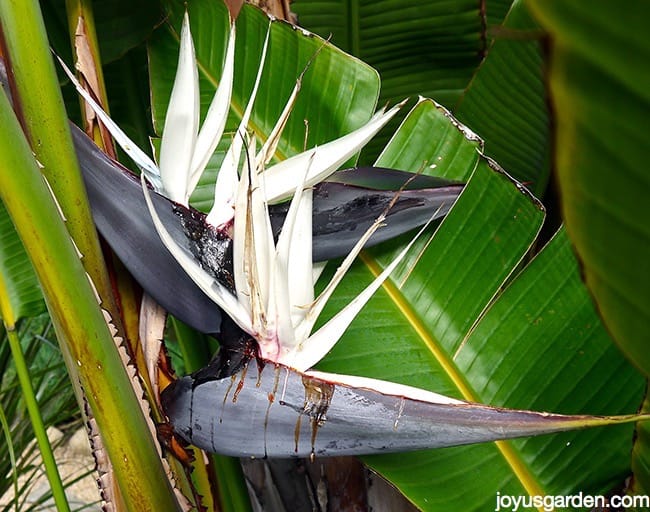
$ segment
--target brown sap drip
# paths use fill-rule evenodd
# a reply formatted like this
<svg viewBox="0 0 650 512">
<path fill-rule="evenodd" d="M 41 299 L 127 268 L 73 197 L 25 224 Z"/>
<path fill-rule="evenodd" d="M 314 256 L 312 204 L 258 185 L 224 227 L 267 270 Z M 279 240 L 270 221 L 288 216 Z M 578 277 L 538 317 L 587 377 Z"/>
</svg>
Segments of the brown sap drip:
<svg viewBox="0 0 650 512">
<path fill-rule="evenodd" d="M 333 384 L 320 380 L 311 377 L 303 376 L 302 381 L 305 391 L 305 399 L 303 409 L 298 417 L 294 433 L 295 447 L 295 451 L 298 452 L 299 439 L 302 415 L 310 416 L 311 436 L 311 451 L 310 458 L 313 462 L 314 456 L 314 450 L 315 442 L 319 427 L 323 426 L 326 420 L 326 414 L 331 402 L 335 387 Z"/>
<path fill-rule="evenodd" d="M 262 373 L 265 367 L 266 363 L 261 358 L 257 358 L 256 360 L 258 372 L 258 375 L 256 383 L 256 388 L 260 388 L 261 384 Z"/>
<path fill-rule="evenodd" d="M 280 369 L 279 365 L 275 365 L 274 376 L 274 381 L 272 390 L 268 394 L 268 404 L 265 416 L 264 425 L 264 441 L 265 457 L 267 456 L 266 451 L 266 443 L 267 429 L 270 411 L 271 406 L 275 401 L 275 397 L 279 383 Z M 258 388 L 260 382 L 261 374 L 261 370 L 259 370 L 258 379 Z"/>
<path fill-rule="evenodd" d="M 219 421 L 219 423 L 223 423 L 223 415 L 227 399 L 230 392 L 233 386 L 237 376 L 238 375 L 234 374 L 230 377 L 230 383 L 224 395 L 224 397 L 222 405 L 222 409 Z"/>
<path fill-rule="evenodd" d="M 272 390 L 268 393 L 269 407 L 275 400 L 275 398 L 279 384 L 279 380 L 280 374 L 281 369 L 279 365 L 275 365 L 274 372 L 274 378 Z M 268 412 L 267 415 L 268 417 Z"/>
<path fill-rule="evenodd" d="M 248 365 L 245 365 L 241 371 L 240 374 L 241 377 L 233 394 L 232 402 L 236 404 L 239 394 L 243 388 L 246 376 L 247 375 Z"/>
</svg>

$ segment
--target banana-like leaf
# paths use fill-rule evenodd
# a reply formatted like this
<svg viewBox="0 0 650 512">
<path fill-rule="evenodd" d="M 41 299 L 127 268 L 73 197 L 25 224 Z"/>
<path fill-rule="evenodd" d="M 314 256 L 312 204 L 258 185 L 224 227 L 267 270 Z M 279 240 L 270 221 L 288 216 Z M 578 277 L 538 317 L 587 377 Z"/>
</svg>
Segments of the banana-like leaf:
<svg viewBox="0 0 650 512">
<path fill-rule="evenodd" d="M 481 22 L 481 16 L 470 17 L 468 13 L 478 6 L 471 3 L 428 2 L 424 13 L 420 2 L 382 2 L 381 7 L 375 2 L 362 2 L 354 6 L 347 0 L 295 2 L 292 8 L 298 13 L 300 25 L 324 36 L 331 33 L 333 42 L 378 69 L 382 77 L 382 100 L 397 100 L 404 96 L 420 94 L 452 107 L 457 117 L 483 136 L 486 142 L 486 154 L 494 158 L 515 177 L 522 182 L 530 182 L 529 188 L 539 195 L 544 191 L 550 170 L 548 159 L 548 124 L 542 70 L 541 42 L 536 24 L 530 20 L 523 2 L 516 2 L 503 27 L 499 26 L 513 1 L 491 2 L 484 6 L 486 19 Z M 496 41 L 485 49 L 486 59 L 480 63 L 478 48 L 468 47 L 471 31 L 475 31 L 475 44 L 490 37 Z M 397 40 L 397 34 L 406 27 L 417 34 Z M 453 24 L 456 28 L 453 36 L 441 30 Z M 450 80 L 456 80 L 460 91 L 450 87 Z M 516 133 L 519 137 L 507 136 L 508 132 Z M 432 25 L 440 30 L 431 30 Z"/>
<path fill-rule="evenodd" d="M 554 156 L 567 230 L 582 264 L 584 278 L 605 324 L 617 344 L 633 364 L 650 377 L 650 357 L 647 334 L 650 328 L 650 231 L 648 227 L 647 203 L 650 192 L 646 150 L 649 141 L 647 123 L 650 113 L 650 75 L 646 64 L 650 48 L 644 25 L 650 11 L 644 2 L 634 2 L 620 10 L 617 5 L 604 3 L 592 6 L 551 2 L 530 2 L 534 12 L 550 35 L 551 56 L 549 72 L 549 82 L 556 120 L 555 147 Z M 648 495 L 650 487 L 650 448 L 647 425 L 640 424 L 634 454 L 634 491 Z"/>
<path fill-rule="evenodd" d="M 514 2 L 513 0 L 493 0 L 486 4 L 485 3 L 486 17 L 487 17 L 488 33 L 489 35 L 491 30 L 498 31 L 500 27 L 499 26 L 503 21 Z"/>
<path fill-rule="evenodd" d="M 650 331 L 650 231 L 648 227 L 647 200 L 650 190 L 650 182 L 643 170 L 646 165 L 645 145 L 648 140 L 645 128 L 650 110 L 650 75 L 641 63 L 650 52 L 650 43 L 642 37 L 642 19 L 648 7 L 641 3 L 621 17 L 614 5 L 593 10 L 578 6 L 562 6 L 559 2 L 533 3 L 535 11 L 551 34 L 554 44 L 550 83 L 557 117 L 557 139 L 556 161 L 568 231 L 584 266 L 585 281 L 595 299 L 605 323 L 616 341 L 636 365 L 650 376 L 650 354 L 644 334 Z M 587 42 L 593 33 L 599 33 L 599 43 L 594 46 Z"/>
<path fill-rule="evenodd" d="M 317 367 L 328 372 L 362 375 L 410 385 L 467 400 L 499 406 L 580 414 L 623 414 L 635 411 L 642 397 L 643 382 L 635 370 L 622 359 L 603 328 L 580 281 L 578 269 L 565 236 L 561 232 L 520 275 L 514 276 L 516 267 L 535 238 L 543 216 L 540 206 L 522 187 L 488 165 L 476 152 L 476 143 L 451 123 L 448 113 L 429 101 L 421 103 L 408 117 L 377 164 L 406 168 L 420 166 L 422 161 L 435 162 L 439 174 L 457 179 L 472 174 L 465 190 L 426 248 L 413 250 L 413 257 L 357 318 L 343 338 Z M 604 492 L 619 484 L 629 469 L 630 427 L 617 427 L 513 442 L 363 458 L 423 510 L 484 510 L 493 504 L 497 490 L 503 494 L 568 494 L 580 490 Z M 392 256 L 379 249 L 363 256 L 364 265 L 359 265 L 334 296 L 330 309 L 334 312 L 358 293 Z M 435 146 L 420 143 L 425 138 L 436 140 Z"/>
<path fill-rule="evenodd" d="M 433 98 L 447 105 L 454 104 L 471 78 L 485 48 L 485 21 L 481 16 L 479 4 L 471 0 L 452 2 L 437 0 L 425 2 L 397 0 L 379 3 L 371 0 L 358 2 L 347 0 L 312 0 L 295 2 L 292 6 L 301 25 L 324 37 L 331 36 L 333 43 L 376 68 L 382 76 L 382 101 L 396 101 L 404 97 L 417 94 Z"/>
<path fill-rule="evenodd" d="M 324 37 L 331 37 L 334 44 L 378 69 L 382 79 L 380 102 L 395 102 L 407 97 L 425 96 L 448 106 L 454 105 L 469 82 L 485 51 L 487 42 L 485 19 L 478 2 L 467 0 L 451 2 L 443 0 L 430 0 L 426 2 L 397 0 L 377 2 L 372 0 L 361 1 L 341 0 L 311 0 L 294 2 L 291 7 L 297 14 L 300 25 Z M 399 123 L 394 122 L 374 141 L 369 145 L 363 155 L 377 155 Z"/>
</svg>

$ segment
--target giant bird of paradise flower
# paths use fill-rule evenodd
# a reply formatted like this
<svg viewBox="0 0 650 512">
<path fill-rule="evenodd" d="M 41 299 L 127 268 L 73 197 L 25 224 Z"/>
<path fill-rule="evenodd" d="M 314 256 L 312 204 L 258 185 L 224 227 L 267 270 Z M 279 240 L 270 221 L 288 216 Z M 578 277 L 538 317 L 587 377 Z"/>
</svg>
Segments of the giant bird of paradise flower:
<svg viewBox="0 0 650 512">
<path fill-rule="evenodd" d="M 217 332 L 224 348 L 207 367 L 174 382 L 162 392 L 162 406 L 176 435 L 205 450 L 238 456 L 286 457 L 316 455 L 366 454 L 440 447 L 541 434 L 579 428 L 647 419 L 643 414 L 614 417 L 572 416 L 496 408 L 458 400 L 424 390 L 380 380 L 315 371 L 311 369 L 335 344 L 355 317 L 395 268 L 430 221 L 446 213 L 463 187 L 459 183 L 437 182 L 435 187 L 418 192 L 430 211 L 416 222 L 425 226 L 370 285 L 320 328 L 313 330 L 322 309 L 365 244 L 381 227 L 403 192 L 393 191 L 355 243 L 344 245 L 346 255 L 332 279 L 317 298 L 313 287 L 323 265 L 314 263 L 312 214 L 319 185 L 360 149 L 395 115 L 401 105 L 376 113 L 366 125 L 330 143 L 310 149 L 274 165 L 268 166 L 301 85 L 299 79 L 276 125 L 261 145 L 247 130 L 265 60 L 268 37 L 261 56 L 258 75 L 240 125 L 225 156 L 215 186 L 214 205 L 206 216 L 189 208 L 189 198 L 223 134 L 230 103 L 234 70 L 235 26 L 232 22 L 222 77 L 200 130 L 197 67 L 187 13 L 183 21 L 178 67 L 165 122 L 158 165 L 137 147 L 68 73 L 72 81 L 122 147 L 140 167 L 143 198 L 134 208 L 146 209 L 150 221 L 138 235 L 165 246 L 166 265 L 182 272 L 211 301 L 200 302 L 201 313 L 178 304 L 189 299 L 154 282 L 141 260 L 131 268 L 145 289 L 189 324 L 202 328 L 204 309 L 211 306 L 220 325 L 202 329 L 207 332 Z M 283 210 L 281 231 L 276 240 L 272 222 L 274 204 L 291 199 Z M 116 231 L 107 237 L 127 254 L 132 248 Z M 133 194 L 136 182 L 130 178 L 124 186 Z M 78 147 L 100 159 L 83 141 Z M 414 227 L 411 223 L 397 226 L 398 232 Z M 93 206 L 101 218 L 103 205 Z M 96 190 L 94 195 L 106 195 L 108 191 Z"/>
</svg>

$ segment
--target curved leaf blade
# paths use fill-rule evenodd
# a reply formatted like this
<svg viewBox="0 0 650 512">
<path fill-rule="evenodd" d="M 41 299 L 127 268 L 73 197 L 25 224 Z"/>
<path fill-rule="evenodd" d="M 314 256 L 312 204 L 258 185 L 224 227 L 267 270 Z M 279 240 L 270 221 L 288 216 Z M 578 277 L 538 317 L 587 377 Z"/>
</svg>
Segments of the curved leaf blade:
<svg viewBox="0 0 650 512">
<path fill-rule="evenodd" d="M 567 230 L 582 262 L 585 282 L 592 294 L 602 319 L 619 347 L 646 376 L 650 376 L 650 354 L 648 350 L 647 333 L 650 328 L 650 235 L 647 219 L 647 199 L 650 192 L 650 181 L 646 172 L 648 139 L 646 126 L 650 110 L 650 75 L 646 63 L 650 55 L 650 47 L 643 24 L 648 14 L 647 4 L 634 2 L 621 11 L 615 3 L 590 7 L 552 2 L 531 2 L 534 12 L 550 35 L 552 49 L 549 73 L 549 82 L 557 120 L 555 160 Z M 631 491 L 646 494 L 650 488 L 650 451 L 647 425 L 639 424 L 632 460 L 634 475 Z M 648 409 L 647 395 L 643 408 Z"/>
<path fill-rule="evenodd" d="M 567 229 L 584 265 L 585 281 L 593 294 L 605 323 L 623 350 L 646 374 L 650 376 L 650 353 L 642 334 L 650 331 L 650 231 L 647 221 L 647 198 L 650 193 L 650 181 L 643 170 L 647 164 L 645 128 L 650 111 L 650 74 L 640 60 L 650 55 L 650 45 L 642 36 L 645 7 L 640 4 L 634 9 L 626 10 L 623 19 L 615 5 L 592 10 L 582 6 L 561 6 L 555 1 L 543 6 L 535 4 L 535 11 L 551 32 L 555 47 L 550 77 L 557 118 L 557 146 L 556 159 Z M 598 45 L 592 46 L 591 42 L 593 33 L 598 33 Z"/>
<path fill-rule="evenodd" d="M 477 153 L 477 141 L 468 140 L 433 103 L 426 101 L 412 112 L 379 161 L 402 168 L 438 158 L 425 144 L 403 144 L 403 140 L 434 136 L 443 156 L 435 170 L 454 178 L 474 170 L 465 190 L 424 251 L 407 264 L 374 299 L 318 368 L 328 371 L 361 375 L 413 385 L 447 395 L 495 405 L 577 413 L 624 413 L 633 411 L 641 396 L 643 383 L 636 372 L 617 354 L 591 306 L 565 236 L 561 234 L 520 274 L 514 275 L 521 258 L 534 241 L 543 216 L 540 206 L 524 189 L 490 167 Z M 600 494 L 618 483 L 627 468 L 631 427 L 547 436 L 537 439 L 421 452 L 407 455 L 366 457 L 365 461 L 396 485 L 413 502 L 423 510 L 483 510 L 494 506 L 495 494 L 559 494 L 588 489 Z M 374 251 L 364 257 L 365 266 L 354 267 L 331 306 L 334 311 L 349 301 L 388 261 L 387 251 Z M 455 134 L 461 133 L 453 152 L 448 149 Z M 594 464 L 594 448 L 604 460 Z M 571 341 L 571 358 L 567 358 L 567 340 Z M 554 367 L 556 379 L 546 378 Z M 513 283 L 502 291 L 509 279 Z"/>
<path fill-rule="evenodd" d="M 443 0 L 430 0 L 426 2 L 411 0 L 356 1 L 352 0 L 311 0 L 292 3 L 301 25 L 324 37 L 331 37 L 334 43 L 377 69 L 382 77 L 381 102 L 398 102 L 409 97 L 414 98 L 419 95 L 432 98 L 446 105 L 452 105 L 456 103 L 483 57 L 486 47 L 486 20 L 479 1 L 465 0 L 450 2 Z M 367 147 L 362 158 L 365 163 L 371 161 L 381 150 L 398 123 L 394 122 Z"/>
</svg>

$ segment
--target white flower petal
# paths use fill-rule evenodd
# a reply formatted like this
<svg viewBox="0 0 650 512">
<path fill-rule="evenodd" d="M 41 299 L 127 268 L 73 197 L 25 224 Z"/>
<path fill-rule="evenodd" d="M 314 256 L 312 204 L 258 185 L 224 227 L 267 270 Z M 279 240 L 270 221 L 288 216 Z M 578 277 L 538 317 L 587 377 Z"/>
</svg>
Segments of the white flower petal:
<svg viewBox="0 0 650 512">
<path fill-rule="evenodd" d="M 259 288 L 257 272 L 257 261 L 255 246 L 255 234 L 253 218 L 252 195 L 253 186 L 251 182 L 252 173 L 249 169 L 248 157 L 242 170 L 242 176 L 239 182 L 237 201 L 235 211 L 233 245 L 233 256 L 234 264 L 240 268 L 235 274 L 235 287 L 242 303 L 249 299 L 249 308 L 252 312 L 255 308 L 252 303 L 254 298 L 253 289 Z"/>
<path fill-rule="evenodd" d="M 269 317 L 274 319 L 282 351 L 287 352 L 293 349 L 301 339 L 296 339 L 294 326 L 302 320 L 309 304 L 313 301 L 313 285 L 311 281 L 312 269 L 312 243 L 311 236 L 312 200 L 312 190 L 304 190 L 303 185 L 308 169 L 303 174 L 303 181 L 296 190 L 285 219 L 276 249 L 274 269 L 271 278 L 271 290 L 269 306 Z"/>
<path fill-rule="evenodd" d="M 320 262 L 314 262 L 312 266 L 312 282 L 314 286 L 320 277 L 322 273 L 327 265 L 328 261 L 322 261 Z"/>
<path fill-rule="evenodd" d="M 189 197 L 188 188 L 190 180 L 190 166 L 194 152 L 198 130 L 199 116 L 199 98 L 198 73 L 193 43 L 190 31 L 188 15 L 186 11 L 181 31 L 180 47 L 177 71 L 166 115 L 160 150 L 160 172 L 165 194 L 169 199 L 186 205 Z"/>
<path fill-rule="evenodd" d="M 120 146 L 125 152 L 138 166 L 152 184 L 157 192 L 162 190 L 162 182 L 160 178 L 160 172 L 154 161 L 135 144 L 120 128 L 81 85 L 62 59 L 57 57 L 64 71 L 75 87 L 80 95 L 84 98 L 112 135 Z"/>
<path fill-rule="evenodd" d="M 250 139 L 246 146 L 247 154 L 239 186 L 235 211 L 233 245 L 233 259 L 235 286 L 239 301 L 249 309 L 260 344 L 264 343 L 263 339 L 266 335 L 266 314 L 268 303 L 271 269 L 275 249 L 268 212 L 259 183 L 259 178 L 256 169 L 254 139 Z"/>
<path fill-rule="evenodd" d="M 214 204 L 206 219 L 213 226 L 220 227 L 229 223 L 234 218 L 233 208 L 237 191 L 239 161 L 243 142 L 242 138 L 246 132 L 248 124 L 264 67 L 270 35 L 270 23 L 269 25 L 261 56 L 255 83 L 238 129 L 220 167 L 215 186 Z"/>
<path fill-rule="evenodd" d="M 433 220 L 433 216 L 421 229 L 409 243 L 377 277 L 356 297 L 338 313 L 308 338 L 296 351 L 294 355 L 287 359 L 287 363 L 298 369 L 308 369 L 322 359 L 337 342 L 354 319 L 372 296 L 388 277 L 404 257 L 415 242 Z M 382 215 L 366 233 L 370 235 L 383 220 Z M 331 295 L 331 289 L 328 296 Z M 322 310 L 323 302 L 320 308 Z"/>
<path fill-rule="evenodd" d="M 293 228 L 293 221 L 301 199 L 300 194 L 296 193 L 294 197 L 288 214 L 282 229 L 281 235 L 277 245 L 270 280 L 270 289 L 268 309 L 268 328 L 276 331 L 280 345 L 280 349 L 285 351 L 293 348 L 296 343 L 294 329 L 291 316 L 291 292 L 289 283 L 292 270 L 288 267 L 291 248 L 291 232 Z"/>
<path fill-rule="evenodd" d="M 296 180 L 301 170 L 308 165 L 313 151 L 315 152 L 306 185 L 311 186 L 325 179 L 367 143 L 398 111 L 404 102 L 386 112 L 382 110 L 378 112 L 363 126 L 352 132 L 333 141 L 291 157 L 265 170 L 267 187 L 266 191 L 268 204 L 273 204 L 288 199 L 296 188 Z"/>
<path fill-rule="evenodd" d="M 249 209 L 248 205 L 249 195 L 249 175 L 246 171 L 235 185 L 238 185 L 234 212 L 233 237 L 233 276 L 235 284 L 236 294 L 240 303 L 250 311 L 251 310 L 249 281 L 248 276 L 248 258 L 246 257 L 247 235 L 249 223 L 248 219 Z"/>
<path fill-rule="evenodd" d="M 199 132 L 191 165 L 191 174 L 188 186 L 188 195 L 191 195 L 197 184 L 223 133 L 230 105 L 234 71 L 235 38 L 235 23 L 231 21 L 231 29 L 221 79 L 209 108 L 205 119 Z"/>
<path fill-rule="evenodd" d="M 289 255 L 289 286 L 292 322 L 294 327 L 300 324 L 309 310 L 314 300 L 314 268 L 312 250 L 313 246 L 312 235 L 312 213 L 313 191 L 311 188 L 304 191 L 299 207 L 296 224 L 292 236 L 291 251 Z"/>
<path fill-rule="evenodd" d="M 182 268 L 201 290 L 217 304 L 246 332 L 253 335 L 252 323 L 248 310 L 239 303 L 234 295 L 224 286 L 207 273 L 196 261 L 190 251 L 177 244 L 171 236 L 161 221 L 156 211 L 143 175 L 141 179 L 143 187 L 144 196 L 155 227 L 163 243 Z"/>
<path fill-rule="evenodd" d="M 288 270 L 287 266 L 276 258 L 271 277 L 271 289 L 266 318 L 267 321 L 266 326 L 267 332 L 274 334 L 278 342 L 274 349 L 274 354 L 293 348 L 296 345 L 295 334 L 291 320 L 291 312 L 289 298 L 288 278 L 287 274 Z M 267 356 L 263 352 L 262 357 Z"/>
<path fill-rule="evenodd" d="M 250 213 L 249 218 L 252 222 L 250 229 L 252 236 L 252 244 L 249 249 L 252 253 L 257 270 L 257 277 L 256 284 L 262 303 L 263 311 L 267 311 L 270 293 L 270 285 L 272 269 L 275 253 L 275 245 L 267 205 L 264 196 L 264 183 L 260 180 L 260 176 L 256 173 L 257 165 L 255 158 L 254 138 L 252 138 L 251 143 L 247 148 L 248 152 L 248 158 L 243 172 L 250 171 L 249 176 L 250 181 L 249 200 Z"/>
</svg>

